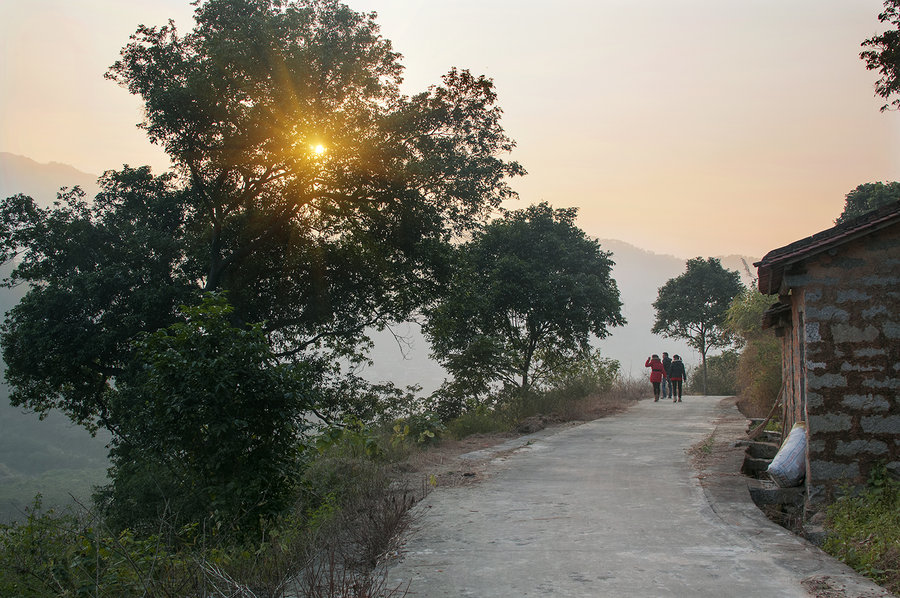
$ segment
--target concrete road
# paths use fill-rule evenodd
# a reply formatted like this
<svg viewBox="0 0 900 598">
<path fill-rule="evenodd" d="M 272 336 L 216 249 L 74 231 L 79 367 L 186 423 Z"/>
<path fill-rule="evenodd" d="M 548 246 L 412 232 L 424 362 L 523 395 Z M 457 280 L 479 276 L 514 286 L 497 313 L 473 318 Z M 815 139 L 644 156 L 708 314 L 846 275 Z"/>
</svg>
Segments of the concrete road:
<svg viewBox="0 0 900 598">
<path fill-rule="evenodd" d="M 389 570 L 390 586 L 401 584 L 415 597 L 668 597 L 873 597 L 890 595 L 806 542 L 768 521 L 750 500 L 745 479 L 738 475 L 742 453 L 731 446 L 747 427 L 731 401 L 718 397 L 686 397 L 683 403 L 643 401 L 624 414 L 521 438 L 499 448 L 487 467 L 487 478 L 471 486 L 436 489 L 415 508 L 417 518 L 400 558 Z M 727 448 L 702 475 L 691 464 L 687 449 L 712 435 Z"/>
</svg>

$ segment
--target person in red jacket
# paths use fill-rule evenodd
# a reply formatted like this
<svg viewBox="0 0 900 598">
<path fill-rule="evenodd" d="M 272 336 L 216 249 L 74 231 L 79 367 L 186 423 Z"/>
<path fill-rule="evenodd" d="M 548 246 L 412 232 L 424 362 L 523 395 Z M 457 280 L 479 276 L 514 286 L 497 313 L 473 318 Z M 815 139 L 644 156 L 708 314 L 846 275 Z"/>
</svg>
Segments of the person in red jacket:
<svg viewBox="0 0 900 598">
<path fill-rule="evenodd" d="M 665 369 L 663 364 L 658 355 L 654 354 L 645 361 L 645 367 L 651 367 L 650 380 L 653 386 L 654 396 L 655 402 L 658 402 L 660 394 L 660 388 L 661 382 L 665 376 Z"/>
</svg>

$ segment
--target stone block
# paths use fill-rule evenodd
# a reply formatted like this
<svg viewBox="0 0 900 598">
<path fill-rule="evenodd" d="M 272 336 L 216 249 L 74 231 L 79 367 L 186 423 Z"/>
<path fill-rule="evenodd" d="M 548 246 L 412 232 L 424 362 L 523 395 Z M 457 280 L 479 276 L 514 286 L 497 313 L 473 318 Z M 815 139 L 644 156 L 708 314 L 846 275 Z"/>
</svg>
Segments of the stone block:
<svg viewBox="0 0 900 598">
<path fill-rule="evenodd" d="M 836 293 L 836 302 L 839 303 L 851 302 L 866 301 L 872 297 L 868 293 L 854 289 L 850 289 L 846 290 L 841 290 Z"/>
<path fill-rule="evenodd" d="M 843 441 L 838 441 L 835 455 L 842 456 L 852 457 L 866 454 L 871 455 L 883 455 L 888 452 L 888 446 L 884 441 L 874 440 L 854 440 L 849 442 Z"/>
<path fill-rule="evenodd" d="M 891 406 L 890 402 L 886 400 L 884 396 L 879 394 L 867 394 L 863 395 L 857 394 L 847 394 L 840 403 L 845 407 L 851 410 L 874 411 L 885 411 L 889 410 Z"/>
<path fill-rule="evenodd" d="M 886 315 L 890 313 L 886 306 L 882 305 L 876 305 L 872 307 L 864 310 L 860 314 L 864 317 L 862 318 L 869 319 L 881 315 Z"/>
<path fill-rule="evenodd" d="M 824 415 L 809 416 L 809 431 L 811 435 L 828 432 L 837 432 L 850 430 L 852 426 L 852 416 L 845 414 L 828 414 Z"/>
<path fill-rule="evenodd" d="M 808 373 L 807 378 L 807 388 L 812 389 L 817 389 L 841 387 L 847 386 L 847 380 L 843 375 L 837 374 L 823 374 L 819 375 Z"/>
<path fill-rule="evenodd" d="M 812 461 L 810 464 L 810 474 L 814 482 L 820 482 L 826 480 L 851 480 L 857 478 L 860 474 L 858 463 L 852 463 L 848 464 L 825 461 Z"/>
<path fill-rule="evenodd" d="M 882 324 L 882 329 L 886 337 L 890 339 L 900 339 L 900 325 L 896 322 L 891 321 L 887 321 Z"/>
<path fill-rule="evenodd" d="M 849 320 L 849 313 L 845 310 L 832 305 L 826 305 L 820 308 L 812 306 L 807 306 L 806 313 L 807 320 L 813 320 L 839 322 L 845 322 Z"/>
<path fill-rule="evenodd" d="M 866 433 L 873 434 L 885 434 L 900 435 L 900 415 L 883 417 L 879 416 L 865 416 L 861 418 L 861 427 Z"/>
<path fill-rule="evenodd" d="M 871 325 L 864 328 L 859 328 L 848 324 L 834 323 L 831 328 L 833 341 L 836 343 L 870 343 L 878 338 L 879 332 L 877 328 Z"/>
</svg>

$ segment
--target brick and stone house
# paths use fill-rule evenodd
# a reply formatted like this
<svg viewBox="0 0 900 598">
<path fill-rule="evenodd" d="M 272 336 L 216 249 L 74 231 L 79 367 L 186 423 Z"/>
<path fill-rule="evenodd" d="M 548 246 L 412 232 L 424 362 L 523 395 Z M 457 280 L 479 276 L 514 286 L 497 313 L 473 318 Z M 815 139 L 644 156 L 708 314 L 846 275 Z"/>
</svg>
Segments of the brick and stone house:
<svg viewBox="0 0 900 598">
<path fill-rule="evenodd" d="M 795 421 L 806 421 L 809 437 L 806 474 L 807 506 L 812 508 L 831 501 L 842 484 L 864 485 L 873 465 L 882 461 L 893 474 L 900 474 L 900 202 L 898 202 L 770 252 L 757 264 L 759 291 L 778 296 L 778 301 L 765 313 L 763 327 L 771 327 L 782 340 L 783 393 L 785 430 L 789 430 Z"/>
</svg>

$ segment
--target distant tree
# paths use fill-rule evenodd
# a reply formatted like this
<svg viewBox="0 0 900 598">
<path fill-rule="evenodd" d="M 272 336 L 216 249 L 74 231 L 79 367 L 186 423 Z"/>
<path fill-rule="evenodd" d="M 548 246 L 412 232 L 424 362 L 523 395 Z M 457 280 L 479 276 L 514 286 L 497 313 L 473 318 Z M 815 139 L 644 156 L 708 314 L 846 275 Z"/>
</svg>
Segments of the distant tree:
<svg viewBox="0 0 900 598">
<path fill-rule="evenodd" d="M 701 355 L 704 394 L 707 388 L 707 353 L 710 349 L 727 347 L 732 344 L 733 336 L 725 325 L 725 316 L 732 299 L 743 289 L 738 272 L 723 268 L 718 259 L 697 257 L 687 261 L 685 273 L 666 282 L 658 291 L 658 297 L 653 303 L 656 313 L 656 319 L 652 331 L 668 337 L 685 339 L 691 347 L 695 348 Z"/>
<path fill-rule="evenodd" d="M 889 101 L 881 107 L 881 111 L 900 108 L 900 97 L 894 97 L 900 94 L 900 0 L 884 0 L 884 12 L 879 14 L 878 19 L 881 23 L 886 23 L 894 27 L 880 34 L 866 40 L 861 44 L 866 50 L 860 53 L 860 57 L 865 61 L 867 70 L 877 70 L 880 74 L 880 78 L 875 87 L 876 94 Z"/>
<path fill-rule="evenodd" d="M 838 224 L 847 221 L 892 202 L 900 201 L 900 182 L 891 182 L 885 183 L 877 182 L 861 184 L 846 195 L 844 210 L 834 223 Z"/>
<path fill-rule="evenodd" d="M 488 225 L 457 250 L 454 260 L 455 270 L 445 296 L 427 312 L 425 332 L 431 342 L 433 354 L 455 377 L 473 380 L 482 391 L 497 382 L 520 394 L 538 384 L 559 364 L 585 354 L 592 336 L 600 338 L 607 336 L 609 327 L 624 324 L 617 285 L 611 274 L 612 256 L 574 224 L 576 209 L 554 209 L 543 203 L 508 213 Z"/>
</svg>

